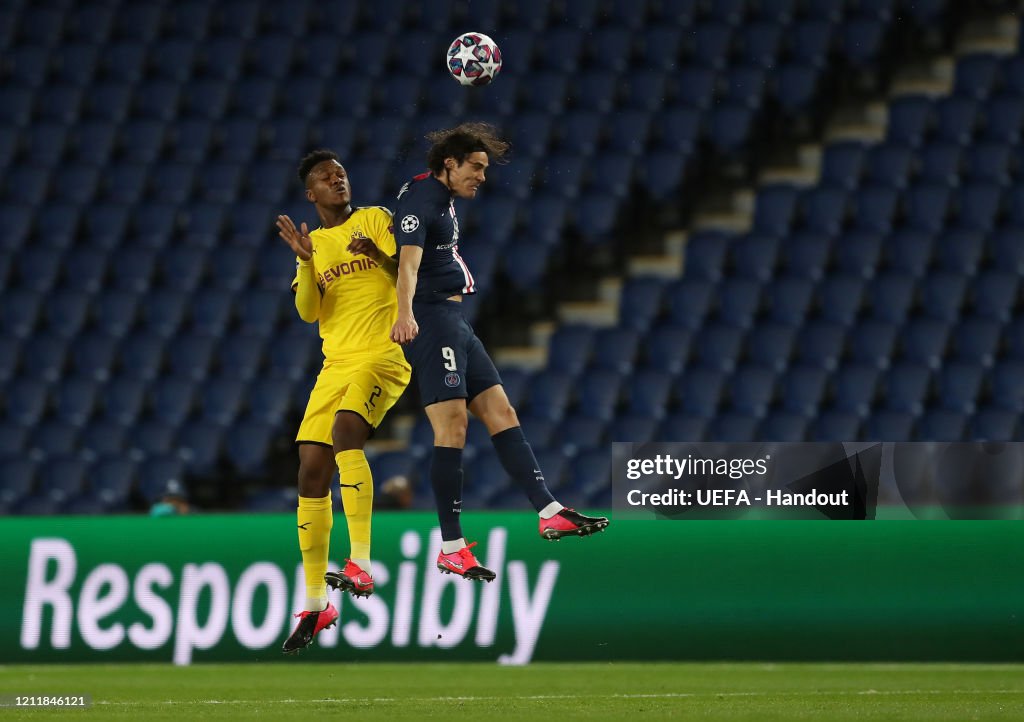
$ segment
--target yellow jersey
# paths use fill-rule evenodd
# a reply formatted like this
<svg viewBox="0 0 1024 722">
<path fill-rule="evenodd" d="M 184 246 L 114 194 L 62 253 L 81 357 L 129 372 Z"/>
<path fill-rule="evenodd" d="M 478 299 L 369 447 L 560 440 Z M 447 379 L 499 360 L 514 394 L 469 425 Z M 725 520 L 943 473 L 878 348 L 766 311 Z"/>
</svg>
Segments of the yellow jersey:
<svg viewBox="0 0 1024 722">
<path fill-rule="evenodd" d="M 394 256 L 396 252 L 391 213 L 383 207 L 356 208 L 345 223 L 328 229 L 318 228 L 310 233 L 313 249 L 313 262 L 321 297 L 319 316 L 319 331 L 326 363 L 373 357 L 390 359 L 404 366 L 407 362 L 399 345 L 390 340 L 390 332 L 397 316 L 397 299 L 394 280 L 381 269 L 376 262 L 365 256 L 353 254 L 346 249 L 353 239 L 362 236 L 369 237 L 386 256 Z M 291 286 L 293 291 L 298 287 L 298 269 Z"/>
</svg>

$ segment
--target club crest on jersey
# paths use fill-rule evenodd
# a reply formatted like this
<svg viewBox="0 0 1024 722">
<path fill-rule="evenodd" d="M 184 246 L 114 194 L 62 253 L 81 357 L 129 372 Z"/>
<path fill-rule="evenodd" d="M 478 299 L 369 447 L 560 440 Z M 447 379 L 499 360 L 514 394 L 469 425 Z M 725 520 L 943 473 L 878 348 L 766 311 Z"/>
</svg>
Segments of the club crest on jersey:
<svg viewBox="0 0 1024 722">
<path fill-rule="evenodd" d="M 446 386 L 452 388 L 456 387 L 461 383 L 461 379 L 458 373 L 453 372 L 447 374 L 444 379 Z"/>
<path fill-rule="evenodd" d="M 419 220 L 417 216 L 413 215 L 406 215 L 401 221 L 400 227 L 403 232 L 408 233 L 414 232 L 419 226 Z"/>
</svg>

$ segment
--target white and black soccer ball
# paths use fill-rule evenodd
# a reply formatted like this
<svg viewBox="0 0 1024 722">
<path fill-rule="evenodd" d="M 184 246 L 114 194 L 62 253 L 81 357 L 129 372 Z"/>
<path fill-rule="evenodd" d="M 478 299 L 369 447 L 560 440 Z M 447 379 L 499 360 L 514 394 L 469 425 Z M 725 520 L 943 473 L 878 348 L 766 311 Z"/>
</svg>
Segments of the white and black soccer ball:
<svg viewBox="0 0 1024 722">
<path fill-rule="evenodd" d="M 476 32 L 467 32 L 455 39 L 450 46 L 447 55 L 448 71 L 460 84 L 467 86 L 483 86 L 493 81 L 500 72 L 502 65 L 502 55 L 497 45 L 489 36 Z"/>
</svg>

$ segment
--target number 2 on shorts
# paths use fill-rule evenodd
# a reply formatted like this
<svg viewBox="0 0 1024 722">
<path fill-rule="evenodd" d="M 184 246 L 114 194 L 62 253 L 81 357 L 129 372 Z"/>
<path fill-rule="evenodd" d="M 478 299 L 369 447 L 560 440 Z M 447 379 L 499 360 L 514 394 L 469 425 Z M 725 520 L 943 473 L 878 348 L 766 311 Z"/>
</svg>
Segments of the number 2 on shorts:
<svg viewBox="0 0 1024 722">
<path fill-rule="evenodd" d="M 449 371 L 457 371 L 457 366 L 453 348 L 445 346 L 441 349 L 442 355 L 445 360 L 444 368 Z"/>
</svg>

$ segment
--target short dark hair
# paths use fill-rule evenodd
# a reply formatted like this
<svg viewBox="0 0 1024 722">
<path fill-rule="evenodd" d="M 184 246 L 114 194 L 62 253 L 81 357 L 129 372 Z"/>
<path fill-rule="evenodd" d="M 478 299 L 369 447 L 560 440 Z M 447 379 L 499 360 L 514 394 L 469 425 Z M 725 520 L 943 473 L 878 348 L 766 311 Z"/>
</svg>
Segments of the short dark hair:
<svg viewBox="0 0 1024 722">
<path fill-rule="evenodd" d="M 431 144 L 427 159 L 430 170 L 438 175 L 444 168 L 444 162 L 446 158 L 452 157 L 461 165 L 471 153 L 482 151 L 486 153 L 493 162 L 499 163 L 506 162 L 505 157 L 510 147 L 509 143 L 499 138 L 496 128 L 490 124 L 479 122 L 467 122 L 453 128 L 431 132 L 426 137 Z"/>
<path fill-rule="evenodd" d="M 339 156 L 333 151 L 329 149 L 319 149 L 311 152 L 302 159 L 298 168 L 298 176 L 301 182 L 305 185 L 308 177 L 313 168 L 321 162 L 332 160 L 339 161 Z"/>
</svg>

